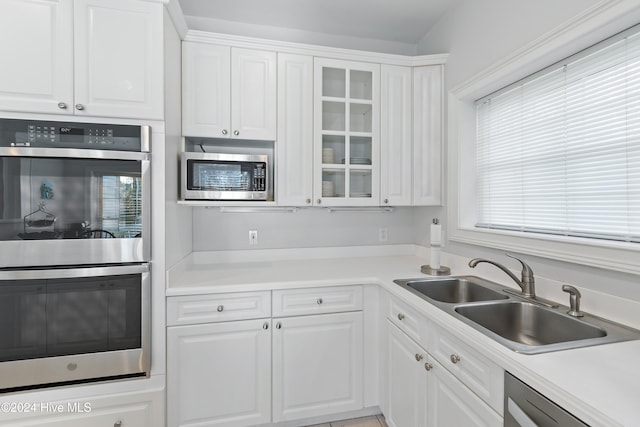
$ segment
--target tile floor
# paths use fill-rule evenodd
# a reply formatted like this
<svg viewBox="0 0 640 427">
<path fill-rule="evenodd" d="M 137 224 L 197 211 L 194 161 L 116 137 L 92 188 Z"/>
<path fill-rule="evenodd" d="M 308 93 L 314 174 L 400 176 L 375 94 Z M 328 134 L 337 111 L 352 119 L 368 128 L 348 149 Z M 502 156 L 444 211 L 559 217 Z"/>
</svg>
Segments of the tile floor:
<svg viewBox="0 0 640 427">
<path fill-rule="evenodd" d="M 373 415 L 373 416 L 351 419 L 316 425 L 310 426 L 308 427 L 388 427 L 383 416 L 384 415 Z"/>
</svg>

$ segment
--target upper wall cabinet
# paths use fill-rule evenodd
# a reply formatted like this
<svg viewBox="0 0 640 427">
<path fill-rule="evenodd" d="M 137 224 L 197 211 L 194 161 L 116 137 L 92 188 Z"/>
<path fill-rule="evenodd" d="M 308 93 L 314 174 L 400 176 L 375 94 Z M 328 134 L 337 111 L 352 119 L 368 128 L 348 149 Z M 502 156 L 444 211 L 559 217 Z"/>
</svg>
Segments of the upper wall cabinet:
<svg viewBox="0 0 640 427">
<path fill-rule="evenodd" d="M 183 42 L 183 134 L 190 136 L 260 140 L 276 140 L 276 100 L 277 64 L 276 53 L 196 42 Z"/>
<path fill-rule="evenodd" d="M 313 57 L 309 55 L 287 54 L 278 54 L 278 138 L 276 142 L 277 171 L 276 196 L 278 204 L 286 206 L 307 206 L 312 204 L 313 156 Z"/>
<path fill-rule="evenodd" d="M 440 205 L 442 188 L 441 172 L 442 128 L 442 65 L 436 65 L 409 67 L 381 65 L 381 192 L 380 201 L 382 206 L 403 206 Z"/>
<path fill-rule="evenodd" d="M 443 66 L 439 65 L 417 67 L 413 69 L 413 162 L 413 186 L 412 205 L 442 205 L 442 138 Z"/>
<path fill-rule="evenodd" d="M 379 160 L 380 148 L 379 144 L 380 118 L 380 64 L 315 58 L 314 106 L 314 196 L 316 204 L 326 206 L 364 206 L 379 205 Z"/>
<path fill-rule="evenodd" d="M 0 110 L 39 113 L 153 119 L 163 119 L 163 5 L 159 3 L 125 0 L 3 0 L 0 5 L 0 56 L 7 65 L 0 68 Z"/>
</svg>

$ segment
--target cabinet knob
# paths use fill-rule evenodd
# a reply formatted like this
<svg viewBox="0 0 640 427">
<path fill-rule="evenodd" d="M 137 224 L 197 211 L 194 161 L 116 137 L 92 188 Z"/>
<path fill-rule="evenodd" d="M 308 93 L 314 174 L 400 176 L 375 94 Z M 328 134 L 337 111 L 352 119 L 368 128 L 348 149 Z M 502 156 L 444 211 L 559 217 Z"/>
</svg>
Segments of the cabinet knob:
<svg viewBox="0 0 640 427">
<path fill-rule="evenodd" d="M 118 420 L 114 423 L 114 427 L 121 427 L 123 426 L 123 422 L 120 420 Z"/>
<path fill-rule="evenodd" d="M 420 361 L 425 357 L 421 354 L 415 354 L 415 357 L 416 361 L 420 362 L 418 361 Z"/>
<path fill-rule="evenodd" d="M 307 198 L 305 202 L 307 203 L 305 204 L 311 204 L 311 199 L 309 198 Z"/>
<path fill-rule="evenodd" d="M 239 131 L 237 130 L 236 130 L 232 133 L 236 136 L 240 135 L 239 134 Z"/>
<path fill-rule="evenodd" d="M 224 135 L 227 135 L 228 133 L 229 132 L 225 129 L 223 129 L 221 133 Z"/>
<path fill-rule="evenodd" d="M 388 199 L 384 199 L 383 203 L 384 201 L 384 204 L 388 204 L 389 203 Z"/>
<path fill-rule="evenodd" d="M 269 322 L 264 322 L 263 327 L 264 330 L 268 330 L 269 328 Z"/>
<path fill-rule="evenodd" d="M 317 204 L 321 204 L 321 199 L 317 199 Z"/>
<path fill-rule="evenodd" d="M 402 321 L 405 317 L 405 315 L 401 313 L 400 312 L 397 316 L 398 320 Z"/>
<path fill-rule="evenodd" d="M 219 305 L 217 308 L 218 313 L 219 312 L 222 312 L 224 310 L 224 306 L 223 305 Z"/>
<path fill-rule="evenodd" d="M 67 109 L 67 104 L 63 102 L 59 102 L 57 105 L 59 109 Z"/>
<path fill-rule="evenodd" d="M 450 359 L 453 364 L 457 364 L 461 359 L 458 355 L 454 354 L 451 354 Z"/>
<path fill-rule="evenodd" d="M 318 305 L 319 305 L 323 304 L 323 300 L 322 298 L 318 298 L 316 301 Z"/>
<path fill-rule="evenodd" d="M 280 322 L 278 322 L 275 327 L 277 328 L 275 329 L 281 329 L 282 326 Z"/>
<path fill-rule="evenodd" d="M 428 371 L 432 370 L 433 369 L 433 365 L 432 364 L 427 362 L 427 363 L 424 364 L 425 370 Z"/>
<path fill-rule="evenodd" d="M 75 107 L 78 110 L 84 110 L 85 106 L 82 104 L 76 104 Z"/>
</svg>

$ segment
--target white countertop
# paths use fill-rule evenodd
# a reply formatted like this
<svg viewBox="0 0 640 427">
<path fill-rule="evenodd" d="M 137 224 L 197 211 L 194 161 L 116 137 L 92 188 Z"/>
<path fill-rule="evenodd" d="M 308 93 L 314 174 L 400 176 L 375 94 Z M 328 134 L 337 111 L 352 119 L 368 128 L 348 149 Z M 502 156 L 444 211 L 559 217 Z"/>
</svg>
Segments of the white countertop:
<svg viewBox="0 0 640 427">
<path fill-rule="evenodd" d="M 513 352 L 424 300 L 394 284 L 393 279 L 425 277 L 420 271 L 420 266 L 428 263 L 425 250 L 411 245 L 400 245 L 395 247 L 365 247 L 196 253 L 188 257 L 168 272 L 167 297 L 185 295 L 357 284 L 375 284 L 417 308 L 435 323 L 464 339 L 466 343 L 477 348 L 498 364 L 591 426 L 640 426 L 640 340 L 536 355 L 524 355 Z M 442 263 L 452 267 L 452 275 L 480 274 L 466 267 L 466 261 L 443 253 Z"/>
</svg>

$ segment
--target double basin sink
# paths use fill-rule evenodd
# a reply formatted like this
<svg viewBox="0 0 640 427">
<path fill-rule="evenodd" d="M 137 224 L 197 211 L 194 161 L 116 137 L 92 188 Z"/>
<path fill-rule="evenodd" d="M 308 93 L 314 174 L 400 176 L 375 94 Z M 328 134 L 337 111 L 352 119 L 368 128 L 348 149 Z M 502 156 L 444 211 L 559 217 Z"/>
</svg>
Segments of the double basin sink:
<svg viewBox="0 0 640 427">
<path fill-rule="evenodd" d="M 587 314 L 579 318 L 568 315 L 568 307 L 548 304 L 542 301 L 528 299 L 514 295 L 513 292 L 495 283 L 473 276 L 461 276 L 441 278 L 394 280 L 395 283 L 429 302 L 482 333 L 514 351 L 525 354 L 534 354 L 631 340 L 640 339 L 640 332 L 630 328 Z"/>
</svg>

